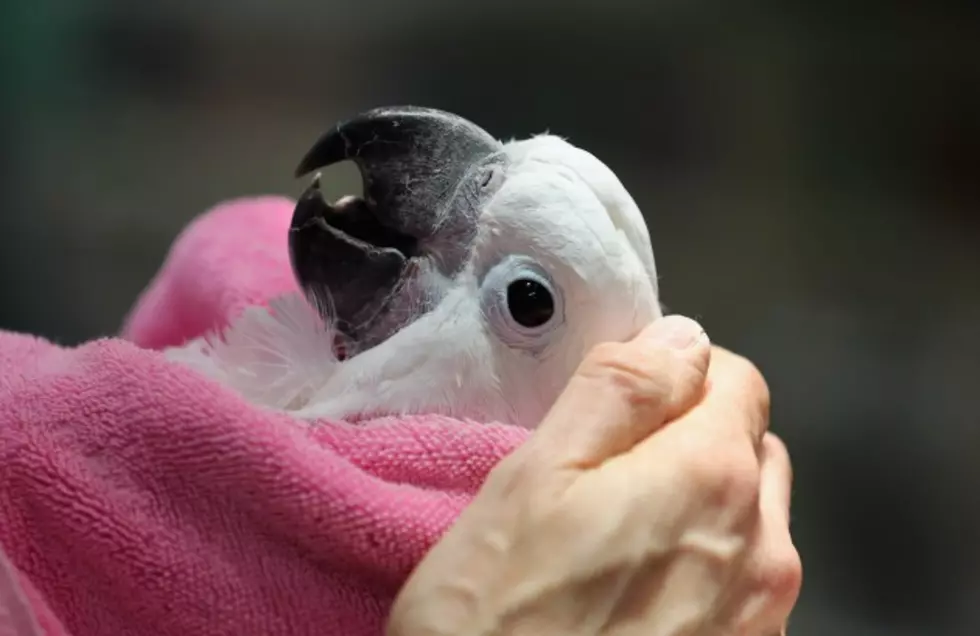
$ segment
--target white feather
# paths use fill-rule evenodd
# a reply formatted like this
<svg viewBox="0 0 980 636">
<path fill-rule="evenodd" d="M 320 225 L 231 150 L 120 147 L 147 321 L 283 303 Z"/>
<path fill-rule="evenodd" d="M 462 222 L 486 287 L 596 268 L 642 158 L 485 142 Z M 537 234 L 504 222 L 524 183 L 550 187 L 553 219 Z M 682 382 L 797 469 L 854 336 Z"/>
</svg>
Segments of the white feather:
<svg viewBox="0 0 980 636">
<path fill-rule="evenodd" d="M 310 396 L 333 375 L 339 363 L 334 352 L 335 331 L 325 323 L 301 294 L 295 293 L 272 299 L 268 308 L 250 307 L 227 329 L 221 333 L 209 334 L 183 346 L 165 350 L 168 359 L 185 364 L 241 393 L 247 400 L 261 406 L 284 410 L 293 410 L 305 405 Z"/>
<path fill-rule="evenodd" d="M 335 332 L 299 294 L 274 301 L 269 309 L 250 308 L 221 335 L 206 337 L 167 352 L 168 358 L 188 365 L 236 390 L 257 405 L 288 411 L 301 419 L 344 418 L 362 414 L 435 412 L 534 427 L 552 404 L 588 350 L 602 341 L 626 340 L 661 314 L 654 260 L 649 233 L 639 209 L 613 172 L 595 157 L 555 136 L 539 136 L 504 145 L 509 162 L 501 187 L 481 211 L 480 230 L 467 268 L 450 280 L 432 280 L 445 294 L 438 306 L 414 320 L 379 345 L 339 362 L 333 352 Z M 531 340 L 509 337 L 487 312 L 483 296 L 490 273 L 516 255 L 531 260 L 547 272 L 562 293 L 564 316 L 555 329 Z"/>
</svg>

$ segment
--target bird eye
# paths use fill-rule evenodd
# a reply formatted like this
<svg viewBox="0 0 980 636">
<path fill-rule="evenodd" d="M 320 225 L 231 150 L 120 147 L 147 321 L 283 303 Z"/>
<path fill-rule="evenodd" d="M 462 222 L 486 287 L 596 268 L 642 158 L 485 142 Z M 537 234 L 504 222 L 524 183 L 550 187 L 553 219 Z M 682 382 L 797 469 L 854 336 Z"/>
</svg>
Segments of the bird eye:
<svg viewBox="0 0 980 636">
<path fill-rule="evenodd" d="M 506 297 L 507 308 L 512 319 L 520 326 L 531 329 L 543 326 L 555 315 L 555 300 L 549 289 L 542 283 L 529 277 L 518 279 L 510 283 L 507 288 Z"/>
<path fill-rule="evenodd" d="M 481 308 L 488 325 L 501 341 L 511 347 L 531 351 L 540 351 L 557 337 L 565 321 L 563 291 L 548 271 L 533 259 L 522 255 L 511 255 L 504 258 L 488 270 L 480 279 L 481 297 Z"/>
</svg>

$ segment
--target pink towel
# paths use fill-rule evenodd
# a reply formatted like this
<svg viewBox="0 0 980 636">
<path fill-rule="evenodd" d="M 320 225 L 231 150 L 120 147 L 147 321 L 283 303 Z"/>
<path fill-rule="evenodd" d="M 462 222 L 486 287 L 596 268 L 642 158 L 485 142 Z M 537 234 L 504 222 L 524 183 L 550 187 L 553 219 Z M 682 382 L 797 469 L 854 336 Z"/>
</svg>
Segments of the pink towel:
<svg viewBox="0 0 980 636">
<path fill-rule="evenodd" d="M 327 421 L 316 427 L 253 408 L 229 390 L 163 359 L 153 348 L 179 344 L 227 321 L 247 305 L 293 289 L 284 239 L 293 202 L 275 197 L 225 203 L 201 217 L 178 239 L 160 273 L 137 304 L 123 331 L 127 340 L 107 339 L 68 349 L 31 336 L 0 332 L 0 543 L 8 558 L 0 556 L 0 636 L 240 635 L 380 636 L 391 601 L 410 571 L 473 496 L 492 466 L 526 437 L 525 430 L 431 416 L 380 419 L 356 425 Z"/>
</svg>

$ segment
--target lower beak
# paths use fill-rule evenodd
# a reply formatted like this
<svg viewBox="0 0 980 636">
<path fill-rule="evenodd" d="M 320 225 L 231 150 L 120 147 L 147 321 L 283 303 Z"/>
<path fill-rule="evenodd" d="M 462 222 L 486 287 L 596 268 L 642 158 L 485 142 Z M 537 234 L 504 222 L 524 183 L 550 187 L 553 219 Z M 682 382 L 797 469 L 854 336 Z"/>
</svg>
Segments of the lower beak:
<svg viewBox="0 0 980 636">
<path fill-rule="evenodd" d="M 324 317 L 329 318 L 343 335 L 355 340 L 362 338 L 362 330 L 371 323 L 374 317 L 383 312 L 406 274 L 411 250 L 416 241 L 410 237 L 379 229 L 363 202 L 355 200 L 345 205 L 331 206 L 323 200 L 318 178 L 303 194 L 297 204 L 289 234 L 290 257 L 294 272 L 307 295 Z"/>
</svg>

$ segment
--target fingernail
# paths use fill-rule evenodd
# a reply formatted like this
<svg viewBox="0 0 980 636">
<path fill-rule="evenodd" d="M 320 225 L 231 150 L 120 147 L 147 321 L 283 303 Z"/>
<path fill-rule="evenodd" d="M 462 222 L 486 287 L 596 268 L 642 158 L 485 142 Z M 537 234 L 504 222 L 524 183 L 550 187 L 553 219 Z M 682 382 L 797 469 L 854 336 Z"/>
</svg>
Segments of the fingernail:
<svg viewBox="0 0 980 636">
<path fill-rule="evenodd" d="M 706 333 L 697 322 L 683 316 L 673 315 L 658 319 L 651 327 L 650 337 L 652 341 L 676 349 L 687 349 L 699 342 Z"/>
</svg>

